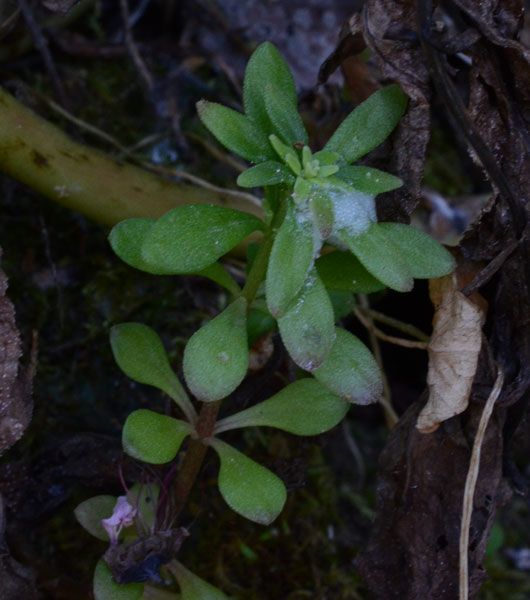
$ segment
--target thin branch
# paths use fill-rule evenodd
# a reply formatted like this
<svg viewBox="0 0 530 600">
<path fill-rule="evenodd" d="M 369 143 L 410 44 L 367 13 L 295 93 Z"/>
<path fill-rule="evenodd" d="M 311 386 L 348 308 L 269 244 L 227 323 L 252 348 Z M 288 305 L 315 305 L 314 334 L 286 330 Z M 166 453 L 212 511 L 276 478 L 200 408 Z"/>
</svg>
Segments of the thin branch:
<svg viewBox="0 0 530 600">
<path fill-rule="evenodd" d="M 35 19 L 32 11 L 27 0 L 18 0 L 19 6 L 27 26 L 33 38 L 35 46 L 41 54 L 46 69 L 50 78 L 56 94 L 60 102 L 64 106 L 68 106 L 68 100 L 60 77 L 50 52 L 47 41 L 43 34 L 39 25 Z"/>
<path fill-rule="evenodd" d="M 226 164 L 235 170 L 240 173 L 247 169 L 247 165 L 230 155 L 225 153 L 206 139 L 192 132 L 186 132 L 187 137 L 199 143 L 217 160 Z"/>
<path fill-rule="evenodd" d="M 248 193 L 224 188 L 212 184 L 197 176 L 178 169 L 158 166 L 145 162 L 140 162 L 143 166 L 151 170 L 166 174 L 172 175 L 191 182 L 198 186 L 216 193 L 227 195 L 244 200 L 258 207 L 262 206 L 260 199 Z"/>
<path fill-rule="evenodd" d="M 376 321 L 383 323 L 397 330 L 416 338 L 421 341 L 427 343 L 430 341 L 430 337 L 418 328 L 413 325 L 388 316 L 378 311 L 368 308 L 361 308 L 360 310 L 362 313 Z"/>
<path fill-rule="evenodd" d="M 352 455 L 357 467 L 358 475 L 358 481 L 355 487 L 362 488 L 365 480 L 366 472 L 364 460 L 360 449 L 356 441 L 346 420 L 342 420 L 341 427 L 346 446 Z"/>
<path fill-rule="evenodd" d="M 136 163 L 150 170 L 180 178 L 193 183 L 198 186 L 213 192 L 234 197 L 249 202 L 257 207 L 261 207 L 261 200 L 257 197 L 245 192 L 223 188 L 212 184 L 197 176 L 178 169 L 159 166 L 145 161 L 138 160 L 134 155 L 131 150 L 122 145 L 117 139 L 91 124 L 81 119 L 76 117 L 49 98 L 44 98 L 48 105 L 55 111 L 73 123 L 80 128 L 103 140 L 117 148 L 123 154 Z M 144 139 L 139 143 L 145 143 Z"/>
<path fill-rule="evenodd" d="M 426 350 L 428 346 L 428 343 L 421 341 L 414 341 L 387 335 L 375 326 L 371 318 L 366 315 L 366 309 L 364 312 L 357 308 L 354 308 L 354 313 L 361 322 L 373 335 L 382 340 L 406 348 Z"/>
<path fill-rule="evenodd" d="M 469 539 L 471 520 L 473 509 L 473 502 L 474 494 L 479 472 L 481 449 L 486 429 L 496 401 L 498 398 L 502 388 L 504 380 L 504 370 L 499 366 L 496 380 L 493 388 L 484 407 L 479 423 L 473 445 L 469 468 L 466 479 L 464 491 L 461 527 L 459 549 L 459 600 L 468 600 L 469 594 L 469 560 L 468 555 Z"/>
<path fill-rule="evenodd" d="M 120 5 L 125 38 L 125 43 L 129 54 L 139 74 L 143 84 L 147 92 L 150 93 L 154 86 L 154 81 L 149 71 L 138 50 L 133 38 L 129 10 L 127 0 L 120 0 Z"/>
<path fill-rule="evenodd" d="M 93 125 L 75 116 L 64 108 L 51 99 L 43 96 L 41 96 L 50 108 L 80 128 L 105 141 L 109 143 L 128 156 L 132 156 L 129 150 L 124 147 L 120 142 L 110 135 Z"/>
<path fill-rule="evenodd" d="M 371 324 L 372 327 L 367 327 L 369 334 L 371 346 L 376 360 L 380 368 L 381 372 L 383 387 L 383 395 L 380 400 L 381 405 L 383 406 L 388 427 L 391 429 L 396 425 L 399 420 L 399 418 L 392 405 L 390 387 L 384 371 L 384 366 L 380 346 L 377 337 L 371 328 L 374 327 L 371 319 L 367 319 L 367 322 Z M 367 296 L 364 294 L 359 294 L 359 301 L 362 308 L 367 309 L 369 308 L 369 302 Z"/>
</svg>

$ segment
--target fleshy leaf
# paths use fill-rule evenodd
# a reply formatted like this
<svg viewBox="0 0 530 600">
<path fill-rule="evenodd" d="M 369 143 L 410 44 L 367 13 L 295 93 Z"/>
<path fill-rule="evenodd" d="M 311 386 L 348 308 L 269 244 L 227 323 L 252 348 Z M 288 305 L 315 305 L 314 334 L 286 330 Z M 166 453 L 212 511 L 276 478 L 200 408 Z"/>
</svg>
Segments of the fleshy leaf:
<svg viewBox="0 0 530 600">
<path fill-rule="evenodd" d="M 249 313 L 247 319 L 247 326 L 248 344 L 250 348 L 257 339 L 266 333 L 275 330 L 277 326 L 276 318 L 275 320 L 266 309 L 262 310 L 258 309 L 252 309 Z"/>
<path fill-rule="evenodd" d="M 279 136 L 288 144 L 293 144 L 296 142 L 301 142 L 307 145 L 308 137 L 303 122 L 298 112 L 296 103 L 293 104 L 290 98 L 285 94 L 283 89 L 269 83 L 265 88 L 265 107 L 270 120 Z"/>
<path fill-rule="evenodd" d="M 357 337 L 342 329 L 336 327 L 336 335 L 335 342 L 327 359 L 322 366 L 313 372 L 314 377 L 340 397 L 350 402 L 363 405 L 375 402 L 379 399 L 383 392 L 381 373 L 376 361 L 368 349 Z"/>
<path fill-rule="evenodd" d="M 383 228 L 377 223 L 373 223 L 368 229 L 357 235 L 351 235 L 345 230 L 339 231 L 338 235 L 366 268 L 374 277 L 392 289 L 402 292 L 410 291 L 413 286 L 413 279 L 407 263 L 399 247 L 394 244 Z"/>
<path fill-rule="evenodd" d="M 75 508 L 74 513 L 78 521 L 90 534 L 99 539 L 108 543 L 109 537 L 100 520 L 108 518 L 112 515 L 117 499 L 115 496 L 107 495 L 98 495 L 84 501 Z"/>
<path fill-rule="evenodd" d="M 361 166 L 344 166 L 335 175 L 356 189 L 363 192 L 371 194 L 378 194 L 390 191 L 401 187 L 403 184 L 402 180 L 390 174 L 371 167 Z"/>
<path fill-rule="evenodd" d="M 219 258 L 233 248 L 253 231 L 264 229 L 262 221 L 252 215 L 239 211 L 206 204 L 192 204 L 174 208 L 157 220 L 145 237 L 142 247 L 142 259 L 154 269 L 162 270 L 168 273 L 190 273 L 199 271 L 211 265 Z"/>
<path fill-rule="evenodd" d="M 228 600 L 226 595 L 212 585 L 202 579 L 187 569 L 179 561 L 174 561 L 171 571 L 177 579 L 181 592 L 180 600 Z"/>
<path fill-rule="evenodd" d="M 122 443 L 125 452 L 132 457 L 151 464 L 164 464 L 174 459 L 185 437 L 190 434 L 191 428 L 188 423 L 147 409 L 140 409 L 133 412 L 127 417 L 122 433 Z"/>
<path fill-rule="evenodd" d="M 351 163 L 376 147 L 385 140 L 395 127 L 404 113 L 407 105 L 407 97 L 397 85 L 392 85 L 377 91 L 352 111 L 340 125 L 326 145 L 324 150 L 338 153 L 347 163 Z"/>
<path fill-rule="evenodd" d="M 117 224 L 110 232 L 109 241 L 113 250 L 124 262 L 133 267 L 157 275 L 169 275 L 174 274 L 174 270 L 154 267 L 142 259 L 141 248 L 147 234 L 155 223 L 155 219 L 141 218 L 124 220 Z M 206 277 L 214 281 L 235 295 L 240 292 L 240 288 L 228 272 L 218 263 L 213 264 L 201 270 L 189 273 Z"/>
<path fill-rule="evenodd" d="M 292 75 L 288 66 L 280 52 L 269 42 L 263 42 L 253 53 L 246 67 L 243 89 L 243 97 L 245 113 L 260 129 L 262 133 L 268 134 L 275 133 L 266 109 L 264 90 L 265 84 L 269 83 L 281 90 L 285 97 L 285 101 L 296 109 L 297 103 L 296 89 Z"/>
<path fill-rule="evenodd" d="M 294 184 L 294 177 L 288 168 L 283 164 L 277 161 L 266 161 L 248 169 L 239 175 L 237 182 L 241 187 L 261 187 L 271 185 L 275 185 L 281 183 Z"/>
<path fill-rule="evenodd" d="M 276 134 L 270 134 L 269 139 L 270 143 L 275 152 L 282 160 L 282 161 L 287 162 L 287 156 L 290 154 L 294 154 L 293 148 L 283 143 Z M 298 166 L 295 170 L 301 171 L 301 165 L 298 159 Z"/>
<path fill-rule="evenodd" d="M 111 328 L 110 335 L 110 341 L 114 357 L 121 370 L 129 377 L 135 381 L 159 388 L 169 395 L 179 406 L 191 421 L 195 415 L 194 410 L 180 382 L 171 368 L 162 342 L 154 330 L 142 323 L 122 323 Z"/>
<path fill-rule="evenodd" d="M 93 591 L 95 600 L 139 600 L 142 596 L 144 588 L 144 583 L 118 584 L 113 578 L 110 570 L 103 560 L 99 560 L 94 573 L 93 586 Z"/>
<path fill-rule="evenodd" d="M 335 164 L 340 158 L 339 154 L 332 152 L 322 150 L 315 153 L 312 158 L 319 161 L 320 166 L 326 166 Z"/>
<path fill-rule="evenodd" d="M 331 290 L 327 290 L 327 292 L 333 307 L 334 317 L 335 322 L 336 322 L 350 314 L 354 309 L 356 304 L 354 295 L 350 292 Z"/>
<path fill-rule="evenodd" d="M 313 263 L 315 239 L 315 230 L 312 221 L 298 216 L 293 203 L 290 201 L 285 218 L 276 236 L 269 260 L 266 278 L 266 295 L 268 307 L 274 317 L 282 316 L 301 288 Z"/>
<path fill-rule="evenodd" d="M 249 356 L 247 342 L 246 319 L 246 302 L 244 298 L 239 298 L 231 304 L 220 314 L 196 332 L 189 340 L 184 351 L 183 369 L 186 382 L 195 397 L 202 401 L 209 402 L 220 400 L 229 395 L 242 381 L 247 371 Z"/>
<path fill-rule="evenodd" d="M 155 219 L 145 218 L 134 218 L 122 221 L 113 227 L 109 236 L 109 242 L 114 252 L 127 264 L 140 270 L 154 274 L 168 274 L 168 272 L 162 268 L 158 269 L 145 262 L 141 255 L 141 247 L 147 234 L 155 223 Z"/>
<path fill-rule="evenodd" d="M 326 239 L 332 233 L 334 222 L 334 212 L 333 203 L 329 195 L 327 194 L 325 189 L 318 186 L 316 186 L 313 192 L 310 196 L 310 203 L 315 223 L 320 233 L 321 239 Z"/>
<path fill-rule="evenodd" d="M 308 378 L 294 382 L 272 397 L 247 409 L 219 421 L 216 425 L 215 434 L 235 428 L 254 426 L 265 426 L 274 427 L 298 435 L 317 435 L 330 429 L 336 425 L 342 420 L 349 408 L 348 403 L 330 392 L 327 388 L 314 379 Z"/>
<path fill-rule="evenodd" d="M 218 482 L 220 492 L 227 504 L 237 513 L 252 521 L 266 525 L 274 521 L 281 511 L 285 503 L 286 497 L 286 490 L 284 484 L 275 474 L 227 444 L 216 438 L 209 438 L 208 443 L 217 451 L 221 463 Z"/>
<path fill-rule="evenodd" d="M 398 223 L 380 223 L 379 227 L 383 232 L 399 249 L 407 264 L 412 276 L 416 278 L 438 278 L 451 272 L 454 268 L 455 262 L 451 254 L 439 243 L 426 233 L 410 226 Z"/>
<path fill-rule="evenodd" d="M 315 271 L 308 276 L 301 291 L 289 309 L 282 317 L 278 318 L 278 325 L 283 342 L 294 362 L 303 369 L 307 371 L 312 371 L 321 365 L 326 359 L 332 347 L 335 338 L 334 325 L 334 314 L 331 302 L 324 286 Z"/>
<path fill-rule="evenodd" d="M 202 100 L 197 103 L 197 111 L 202 122 L 218 140 L 222 144 L 231 151 L 252 162 L 257 163 L 276 158 L 268 142 L 267 137 L 268 130 L 263 130 L 244 115 L 225 106 Z"/>
<path fill-rule="evenodd" d="M 372 293 L 384 289 L 386 286 L 374 277 L 370 273 L 355 256 L 348 252 L 335 251 L 322 256 L 315 261 L 315 266 L 320 277 L 325 286 L 329 290 L 357 293 Z"/>
</svg>

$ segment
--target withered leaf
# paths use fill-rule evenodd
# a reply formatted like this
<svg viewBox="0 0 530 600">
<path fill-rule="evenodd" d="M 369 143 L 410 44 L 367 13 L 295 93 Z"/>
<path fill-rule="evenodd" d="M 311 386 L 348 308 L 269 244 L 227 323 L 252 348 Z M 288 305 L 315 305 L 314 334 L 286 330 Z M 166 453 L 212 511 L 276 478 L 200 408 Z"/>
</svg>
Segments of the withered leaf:
<svg viewBox="0 0 530 600">
<path fill-rule="evenodd" d="M 430 433 L 436 430 L 440 423 L 464 411 L 467 407 L 472 384 L 476 372 L 481 345 L 482 328 L 485 318 L 484 310 L 480 306 L 464 296 L 456 287 L 455 275 L 449 275 L 442 278 L 431 280 L 429 288 L 431 299 L 435 307 L 433 323 L 434 328 L 432 338 L 428 348 L 429 356 L 428 384 L 429 390 L 428 400 L 418 417 L 416 426 L 421 433 Z"/>
</svg>

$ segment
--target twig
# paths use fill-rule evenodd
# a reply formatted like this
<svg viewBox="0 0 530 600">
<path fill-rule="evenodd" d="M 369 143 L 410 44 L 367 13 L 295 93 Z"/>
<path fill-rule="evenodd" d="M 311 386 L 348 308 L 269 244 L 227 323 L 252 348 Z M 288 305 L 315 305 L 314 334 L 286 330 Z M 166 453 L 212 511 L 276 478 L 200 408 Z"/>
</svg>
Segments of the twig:
<svg viewBox="0 0 530 600">
<path fill-rule="evenodd" d="M 391 402 L 391 391 L 384 370 L 384 366 L 380 346 L 377 338 L 372 329 L 373 325 L 370 318 L 366 320 L 370 323 L 372 327 L 367 327 L 370 339 L 370 343 L 376 360 L 380 368 L 381 372 L 383 387 L 383 395 L 380 401 L 384 409 L 388 427 L 393 428 L 399 420 L 399 418 L 394 409 Z M 367 309 L 369 308 L 369 302 L 367 296 L 364 294 L 359 294 L 359 301 L 362 308 Z"/>
<path fill-rule="evenodd" d="M 496 380 L 493 388 L 484 407 L 479 423 L 472 450 L 470 462 L 465 484 L 463 501 L 462 518 L 459 548 L 459 600 L 468 600 L 469 590 L 469 564 L 468 553 L 470 528 L 473 509 L 473 499 L 480 466 L 480 459 L 481 449 L 486 429 L 496 401 L 501 391 L 504 380 L 504 370 L 499 366 Z"/>
<path fill-rule="evenodd" d="M 127 0 L 120 0 L 120 5 L 124 30 L 125 39 L 125 43 L 130 56 L 139 74 L 147 93 L 151 92 L 154 86 L 154 81 L 139 52 L 133 38 L 129 10 Z"/>
<path fill-rule="evenodd" d="M 60 103 L 64 106 L 68 106 L 68 100 L 61 80 L 50 52 L 47 41 L 43 34 L 39 25 L 34 18 L 32 11 L 27 0 L 18 0 L 19 6 L 27 26 L 33 38 L 35 46 L 40 53 L 44 62 L 47 71 Z"/>
<path fill-rule="evenodd" d="M 342 433 L 347 447 L 353 456 L 358 472 L 358 483 L 356 487 L 362 488 L 365 478 L 366 472 L 365 465 L 361 451 L 356 441 L 346 420 L 343 420 L 341 424 Z"/>
<path fill-rule="evenodd" d="M 109 143 L 125 154 L 131 156 L 130 151 L 123 146 L 122 146 L 120 142 L 102 130 L 91 124 L 75 116 L 64 108 L 49 98 L 42 96 L 45 102 L 56 112 L 80 128 Z"/>
<path fill-rule="evenodd" d="M 200 136 L 192 132 L 187 132 L 186 135 L 191 139 L 198 142 L 217 160 L 226 164 L 240 173 L 247 169 L 247 165 L 233 157 L 223 152 L 207 140 Z"/>
<path fill-rule="evenodd" d="M 226 189 L 212 184 L 197 176 L 178 169 L 163 167 L 151 164 L 152 163 L 142 162 L 141 165 L 151 170 L 166 174 L 172 175 L 191 182 L 197 185 L 213 192 L 238 198 L 248 201 L 256 206 L 261 207 L 261 202 L 259 198 L 248 193 L 235 190 Z"/>
<path fill-rule="evenodd" d="M 76 117 L 49 98 L 44 99 L 51 108 L 76 125 L 80 128 L 109 143 L 115 147 L 126 156 L 141 166 L 150 170 L 180 178 L 191 182 L 198 186 L 216 193 L 230 196 L 241 199 L 261 208 L 261 202 L 259 198 L 248 193 L 235 190 L 226 189 L 212 184 L 197 176 L 178 169 L 158 166 L 149 162 L 138 160 L 134 155 L 131 150 L 122 145 L 117 139 L 91 124 Z M 139 143 L 146 143 L 142 139 Z"/>
<path fill-rule="evenodd" d="M 368 308 L 361 308 L 360 310 L 362 313 L 376 321 L 386 324 L 421 341 L 428 343 L 430 341 L 430 337 L 421 330 L 410 324 L 388 316 L 378 311 Z"/>
<path fill-rule="evenodd" d="M 354 313 L 364 326 L 373 334 L 378 338 L 384 341 L 407 348 L 427 350 L 428 342 L 418 341 L 414 341 L 396 337 L 387 335 L 375 326 L 371 319 L 359 309 L 355 307 Z M 364 310 L 364 311 L 364 313 L 368 311 Z"/>
</svg>

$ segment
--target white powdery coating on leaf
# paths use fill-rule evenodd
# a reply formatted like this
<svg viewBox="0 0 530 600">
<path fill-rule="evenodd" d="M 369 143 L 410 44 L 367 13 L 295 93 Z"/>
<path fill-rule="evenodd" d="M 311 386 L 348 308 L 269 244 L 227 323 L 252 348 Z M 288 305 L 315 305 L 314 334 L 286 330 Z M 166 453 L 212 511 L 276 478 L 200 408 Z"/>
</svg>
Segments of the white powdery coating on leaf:
<svg viewBox="0 0 530 600">
<path fill-rule="evenodd" d="M 307 199 L 303 202 L 295 207 L 295 218 L 297 226 L 297 231 L 302 231 L 309 226 L 312 230 L 313 234 L 313 259 L 315 259 L 319 256 L 323 241 L 317 226 L 314 222 L 313 214 Z"/>
<path fill-rule="evenodd" d="M 329 195 L 333 202 L 334 209 L 335 221 L 333 232 L 346 231 L 349 235 L 356 236 L 367 230 L 373 222 L 377 220 L 375 204 L 375 196 L 354 190 L 350 192 L 339 188 L 336 188 L 329 191 Z"/>
</svg>

